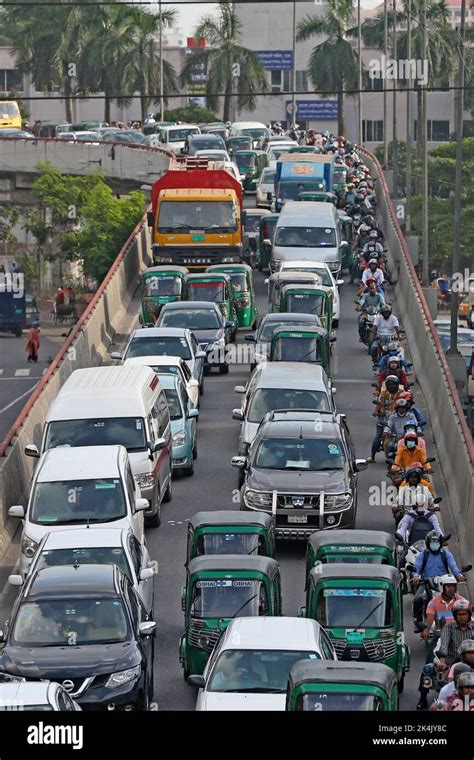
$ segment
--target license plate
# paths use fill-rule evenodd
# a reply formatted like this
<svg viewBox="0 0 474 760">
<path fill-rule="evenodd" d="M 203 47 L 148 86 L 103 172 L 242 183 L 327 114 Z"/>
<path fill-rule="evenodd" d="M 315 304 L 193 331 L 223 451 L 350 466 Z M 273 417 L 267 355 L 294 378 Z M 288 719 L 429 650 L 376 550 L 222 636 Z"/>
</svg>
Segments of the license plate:
<svg viewBox="0 0 474 760">
<path fill-rule="evenodd" d="M 288 523 L 299 524 L 307 523 L 308 520 L 307 515 L 289 515 L 288 518 Z"/>
</svg>

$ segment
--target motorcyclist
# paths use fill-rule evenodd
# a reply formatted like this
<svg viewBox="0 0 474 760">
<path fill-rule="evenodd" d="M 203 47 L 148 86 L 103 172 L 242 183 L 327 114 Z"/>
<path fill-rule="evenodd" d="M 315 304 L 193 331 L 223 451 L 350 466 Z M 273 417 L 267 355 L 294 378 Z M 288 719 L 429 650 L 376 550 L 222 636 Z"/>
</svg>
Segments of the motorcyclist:
<svg viewBox="0 0 474 760">
<path fill-rule="evenodd" d="M 383 352 L 376 366 L 374 366 L 374 370 L 381 371 L 387 368 L 388 363 L 392 356 L 398 358 L 401 366 L 407 374 L 410 368 L 410 364 L 400 355 L 400 350 L 398 344 L 394 341 L 390 341 L 387 345 L 387 350 Z"/>
<path fill-rule="evenodd" d="M 361 286 L 358 295 L 361 295 L 365 288 L 368 279 L 371 278 L 375 279 L 377 285 L 377 289 L 383 291 L 383 284 L 385 279 L 383 271 L 379 268 L 378 259 L 379 258 L 373 257 L 368 261 L 368 267 L 363 271 L 361 279 Z"/>
<path fill-rule="evenodd" d="M 392 413 L 395 409 L 397 400 L 401 398 L 404 392 L 404 388 L 399 382 L 397 376 L 388 376 L 384 382 L 377 400 L 377 405 L 373 414 L 377 419 L 376 433 L 372 442 L 371 450 L 371 454 L 368 458 L 368 462 L 375 462 L 375 458 L 377 453 L 380 449 L 384 435 L 385 419 L 387 413 Z"/>
<path fill-rule="evenodd" d="M 386 368 L 380 372 L 377 383 L 378 388 L 380 389 L 383 382 L 388 375 L 396 375 L 400 382 L 404 386 L 406 390 L 409 386 L 408 378 L 405 370 L 401 366 L 400 361 L 397 356 L 389 356 Z"/>
<path fill-rule="evenodd" d="M 375 279 L 369 279 L 367 284 L 368 286 L 368 290 L 359 300 L 359 309 L 361 312 L 358 323 L 358 329 L 360 342 L 365 342 L 366 336 L 367 309 L 371 307 L 379 311 L 385 303 L 383 295 L 377 291 Z"/>
<path fill-rule="evenodd" d="M 463 672 L 458 678 L 456 691 L 444 700 L 447 710 L 458 711 L 474 711 L 474 672 Z"/>
<path fill-rule="evenodd" d="M 394 463 L 392 466 L 392 470 L 402 469 L 405 470 L 409 468 L 415 463 L 421 463 L 426 473 L 431 471 L 431 465 L 427 462 L 426 451 L 418 445 L 418 436 L 416 431 L 409 431 L 403 436 L 404 445 L 397 450 Z"/>
<path fill-rule="evenodd" d="M 441 629 L 445 625 L 454 622 L 452 611 L 455 602 L 460 600 L 467 602 L 462 596 L 457 593 L 457 581 L 455 577 L 446 573 L 440 580 L 442 589 L 440 594 L 433 597 L 427 605 L 426 614 L 426 625 L 421 633 L 421 637 L 427 642 L 431 630 L 434 623 L 437 629 Z M 420 697 L 417 709 L 422 710 L 428 708 L 427 699 L 429 689 L 423 686 L 423 674 L 420 680 L 419 690 Z M 435 637 L 431 643 L 426 658 L 425 665 L 432 663 L 435 655 L 434 652 L 438 642 L 438 637 Z M 442 694 L 446 687 L 440 690 L 439 699 L 444 699 L 450 692 Z M 460 663 L 462 668 L 471 670 L 467 665 Z"/>
<path fill-rule="evenodd" d="M 413 413 L 417 419 L 419 427 L 424 428 L 426 425 L 426 420 L 423 415 L 421 411 L 415 406 L 414 397 L 411 392 L 406 392 L 404 396 L 407 402 L 407 409 Z"/>
<path fill-rule="evenodd" d="M 412 575 L 412 580 L 418 587 L 413 602 L 413 611 L 415 626 L 415 632 L 421 632 L 422 628 L 422 621 L 424 602 L 424 586 L 420 582 L 426 579 L 451 573 L 459 581 L 465 580 L 460 569 L 459 569 L 451 552 L 447 549 L 442 548 L 442 534 L 433 529 L 425 536 L 425 543 L 426 547 L 424 551 L 419 553 L 416 559 L 414 571 Z M 453 616 L 457 608 L 453 605 Z"/>
<path fill-rule="evenodd" d="M 440 689 L 438 697 L 439 700 L 444 700 L 456 693 L 458 685 L 458 681 L 461 674 L 467 672 L 473 672 L 469 665 L 462 662 L 458 662 L 453 665 L 448 676 L 448 683 Z"/>
<path fill-rule="evenodd" d="M 407 471 L 407 485 L 401 486 L 398 495 L 398 504 L 407 509 L 413 509 L 422 516 L 425 512 L 429 512 L 434 519 L 426 515 L 432 524 L 434 530 L 441 531 L 438 519 L 434 513 L 429 510 L 433 503 L 433 496 L 429 489 L 421 483 L 422 479 L 420 470 L 412 468 Z M 402 528 L 408 533 L 413 523 L 414 515 L 410 518 L 406 514 L 398 526 L 398 531 L 404 535 Z"/>
<path fill-rule="evenodd" d="M 418 425 L 415 417 L 411 412 L 407 412 L 407 406 L 405 398 L 400 398 L 396 400 L 395 411 L 390 415 L 384 428 L 385 443 L 387 444 L 390 438 L 394 438 L 397 443 L 405 434 L 404 425 L 409 422 L 416 426 Z M 417 432 L 422 432 L 418 428 Z"/>
<path fill-rule="evenodd" d="M 374 322 L 372 338 L 371 351 L 372 358 L 374 365 L 377 361 L 377 357 L 379 338 L 388 341 L 389 337 L 395 334 L 400 338 L 400 329 L 399 322 L 396 316 L 392 314 L 392 308 L 387 304 L 385 304 L 376 318 Z"/>
<path fill-rule="evenodd" d="M 420 462 L 415 462 L 405 473 L 405 479 L 401 482 L 400 487 L 401 488 L 409 485 L 408 477 L 413 470 L 418 470 L 421 478 L 420 485 L 425 486 L 434 496 L 434 490 L 432 484 L 428 480 L 423 478 L 424 469 Z"/>
</svg>

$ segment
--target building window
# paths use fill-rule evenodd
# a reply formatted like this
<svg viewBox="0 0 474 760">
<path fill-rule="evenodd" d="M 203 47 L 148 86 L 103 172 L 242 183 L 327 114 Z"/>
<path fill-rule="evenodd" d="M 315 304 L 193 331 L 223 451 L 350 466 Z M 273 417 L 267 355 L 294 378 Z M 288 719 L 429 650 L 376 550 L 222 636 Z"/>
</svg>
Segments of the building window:
<svg viewBox="0 0 474 760">
<path fill-rule="evenodd" d="M 448 141 L 450 138 L 450 121 L 432 120 L 427 120 L 427 141 L 434 142 L 439 142 Z M 414 120 L 414 140 L 416 143 L 417 137 L 417 120 Z"/>
<path fill-rule="evenodd" d="M 273 93 L 282 92 L 289 92 L 291 89 L 290 81 L 291 82 L 291 70 L 271 70 L 271 88 Z"/>
<path fill-rule="evenodd" d="M 383 120 L 371 121 L 373 120 L 362 120 L 363 134 L 363 142 L 383 141 L 384 137 L 383 132 Z"/>
<path fill-rule="evenodd" d="M 12 69 L 13 70 L 8 69 L 6 70 L 0 69 L 0 91 L 5 92 L 9 92 L 13 90 L 22 91 L 23 89 L 23 75 L 20 70 Z"/>
<path fill-rule="evenodd" d="M 308 92 L 308 75 L 306 69 L 301 71 L 296 71 L 296 92 Z"/>
</svg>

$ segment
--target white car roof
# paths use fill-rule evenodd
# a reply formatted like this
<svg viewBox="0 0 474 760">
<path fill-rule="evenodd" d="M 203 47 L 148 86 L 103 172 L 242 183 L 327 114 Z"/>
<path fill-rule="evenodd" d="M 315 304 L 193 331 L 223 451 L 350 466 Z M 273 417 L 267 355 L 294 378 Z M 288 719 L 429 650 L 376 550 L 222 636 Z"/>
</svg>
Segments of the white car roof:
<svg viewBox="0 0 474 760">
<path fill-rule="evenodd" d="M 38 464 L 37 473 L 37 482 L 51 482 L 61 480 L 115 478 L 120 477 L 120 469 L 119 464 L 120 458 L 124 459 L 127 455 L 126 449 L 118 444 L 111 446 L 99 446 L 69 447 L 59 447 L 47 450 L 42 456 Z"/>
<path fill-rule="evenodd" d="M 57 687 L 49 681 L 27 681 L 24 682 L 0 683 L 0 701 L 17 703 L 25 707 L 30 705 L 45 704 L 49 704 L 48 693 L 51 687 Z"/>
<path fill-rule="evenodd" d="M 297 617 L 268 617 L 256 617 L 238 618 L 230 622 L 224 635 L 223 649 L 235 649 L 284 650 L 289 651 L 300 650 L 309 651 L 317 649 L 319 641 L 319 634 L 320 626 L 316 621 Z"/>
<path fill-rule="evenodd" d="M 299 267 L 301 270 L 308 269 L 312 269 L 317 268 L 324 269 L 331 273 L 328 265 L 326 262 L 322 262 L 306 260 L 291 260 L 287 261 L 283 261 L 281 266 L 281 270 L 289 269 L 290 270 L 297 270 Z"/>
<path fill-rule="evenodd" d="M 317 213 L 318 217 L 325 216 L 331 220 L 335 218 L 337 212 L 333 204 L 325 202 L 315 201 L 307 201 L 303 202 L 297 201 L 287 201 L 282 210 L 279 221 L 280 222 L 287 217 L 302 217 L 309 218 L 310 216 Z"/>
<path fill-rule="evenodd" d="M 93 528 L 86 528 L 80 527 L 67 530 L 55 530 L 47 534 L 42 550 L 72 549 L 76 549 L 98 547 L 121 547 L 125 541 L 127 534 L 131 532 L 130 529 L 119 528 L 99 527 L 94 526 Z"/>
<path fill-rule="evenodd" d="M 311 365 L 301 366 L 303 362 L 270 362 L 255 370 L 259 373 L 259 377 L 253 391 L 257 388 L 277 388 L 301 390 L 308 390 L 326 387 L 323 379 L 326 375 L 321 365 Z"/>
<path fill-rule="evenodd" d="M 144 356 L 129 358 L 125 360 L 123 366 L 134 365 L 147 366 L 151 367 L 158 366 L 181 366 L 184 361 L 182 358 L 173 356 L 157 355 L 155 356 Z"/>
</svg>

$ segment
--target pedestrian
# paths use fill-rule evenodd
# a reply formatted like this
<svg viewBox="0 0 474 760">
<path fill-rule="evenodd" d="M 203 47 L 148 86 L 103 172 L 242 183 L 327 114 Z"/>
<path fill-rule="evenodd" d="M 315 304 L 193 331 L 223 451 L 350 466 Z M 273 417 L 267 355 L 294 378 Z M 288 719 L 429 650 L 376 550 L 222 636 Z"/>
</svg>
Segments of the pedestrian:
<svg viewBox="0 0 474 760">
<path fill-rule="evenodd" d="M 38 322 L 33 322 L 29 333 L 26 348 L 28 358 L 28 362 L 37 362 L 38 358 L 38 354 L 40 342 L 39 343 L 40 328 Z"/>
</svg>

